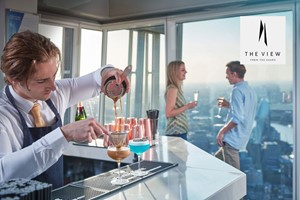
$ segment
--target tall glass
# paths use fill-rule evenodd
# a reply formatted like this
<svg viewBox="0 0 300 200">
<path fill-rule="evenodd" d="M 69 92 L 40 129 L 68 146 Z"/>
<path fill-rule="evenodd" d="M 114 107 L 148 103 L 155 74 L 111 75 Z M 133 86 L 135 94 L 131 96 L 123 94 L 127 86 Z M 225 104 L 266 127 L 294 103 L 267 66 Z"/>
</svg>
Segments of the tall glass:
<svg viewBox="0 0 300 200">
<path fill-rule="evenodd" d="M 127 132 L 114 132 L 109 135 L 109 139 L 112 145 L 108 146 L 107 151 L 108 156 L 116 161 L 117 161 L 118 167 L 118 174 L 117 178 L 113 178 L 111 182 L 114 185 L 121 185 L 125 184 L 129 182 L 127 179 L 123 179 L 121 176 L 121 172 L 120 167 L 121 161 L 130 155 L 130 150 L 128 146 L 126 146 L 126 144 Z"/>
<path fill-rule="evenodd" d="M 136 176 L 144 176 L 148 174 L 148 172 L 144 171 L 141 170 L 140 165 L 141 155 L 150 148 L 150 146 L 149 139 L 145 138 L 137 138 L 129 141 L 129 146 L 131 151 L 137 154 L 138 158 L 138 169 L 132 172 L 133 175 Z"/>
<path fill-rule="evenodd" d="M 195 102 L 198 103 L 199 93 L 199 91 L 194 91 L 193 93 L 193 97 Z"/>
<path fill-rule="evenodd" d="M 218 118 L 222 118 L 222 116 L 220 114 L 222 106 L 223 100 L 224 102 L 224 97 L 218 97 L 218 114 L 214 117 Z"/>
</svg>

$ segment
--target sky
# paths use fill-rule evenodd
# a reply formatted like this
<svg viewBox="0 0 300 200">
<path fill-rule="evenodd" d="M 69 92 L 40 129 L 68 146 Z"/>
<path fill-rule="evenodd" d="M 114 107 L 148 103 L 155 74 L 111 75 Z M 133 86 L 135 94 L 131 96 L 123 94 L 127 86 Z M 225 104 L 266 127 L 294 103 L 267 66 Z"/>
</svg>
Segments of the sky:
<svg viewBox="0 0 300 200">
<path fill-rule="evenodd" d="M 240 17 L 234 17 L 232 18 L 227 18 L 203 21 L 192 22 L 184 24 L 183 35 L 183 60 L 185 62 L 188 73 L 187 78 L 189 82 L 204 82 L 204 83 L 224 81 L 225 77 L 226 63 L 233 60 L 239 60 L 240 50 Z M 272 14 L 268 14 L 268 16 L 286 16 L 286 64 L 282 65 L 246 65 L 247 71 L 245 78 L 250 81 L 269 81 L 280 80 L 284 81 L 288 80 L 292 80 L 293 76 L 292 57 L 292 40 L 293 36 L 292 21 L 292 12 L 281 12 L 283 13 Z"/>
</svg>

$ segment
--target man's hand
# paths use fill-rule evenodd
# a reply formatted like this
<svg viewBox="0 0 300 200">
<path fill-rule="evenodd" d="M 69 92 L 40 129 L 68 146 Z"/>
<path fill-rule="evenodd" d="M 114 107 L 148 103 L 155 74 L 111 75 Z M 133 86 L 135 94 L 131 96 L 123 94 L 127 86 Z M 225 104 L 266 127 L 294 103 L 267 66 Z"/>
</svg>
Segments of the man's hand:
<svg viewBox="0 0 300 200">
<path fill-rule="evenodd" d="M 221 99 L 218 99 L 218 107 L 222 107 L 229 108 L 230 104 L 227 100 L 223 99 L 219 100 Z"/>
<path fill-rule="evenodd" d="M 237 124 L 231 121 L 230 121 L 222 127 L 219 132 L 216 138 L 218 146 L 222 147 L 223 145 L 224 147 L 223 139 L 224 135 L 229 131 L 237 126 Z"/>
<path fill-rule="evenodd" d="M 223 129 L 221 129 L 218 134 L 216 138 L 218 146 L 222 147 L 224 145 L 223 142 L 224 132 L 221 130 Z"/>
<path fill-rule="evenodd" d="M 89 118 L 89 119 L 77 121 L 66 125 L 61 127 L 61 130 L 68 141 L 81 142 L 92 142 L 93 139 L 97 139 L 100 135 L 104 134 L 108 135 L 108 130 L 104 128 L 105 127 L 101 125 L 93 118 Z"/>
</svg>

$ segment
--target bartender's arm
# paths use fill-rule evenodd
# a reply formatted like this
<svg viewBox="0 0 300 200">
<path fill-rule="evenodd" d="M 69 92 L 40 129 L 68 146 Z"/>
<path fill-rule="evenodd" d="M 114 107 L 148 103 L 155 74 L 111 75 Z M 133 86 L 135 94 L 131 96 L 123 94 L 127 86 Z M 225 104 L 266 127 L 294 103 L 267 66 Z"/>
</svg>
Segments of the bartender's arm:
<svg viewBox="0 0 300 200">
<path fill-rule="evenodd" d="M 8 137 L 14 137 L 3 130 L 3 125 L 1 125 L 0 132 L 0 139 L 1 143 L 0 150 L 0 183 L 15 178 L 24 178 L 31 179 L 37 176 L 46 170 L 56 162 L 63 153 L 66 148 L 68 147 L 69 141 L 82 142 L 90 142 L 94 139 L 98 138 L 101 134 L 107 134 L 107 130 L 93 119 L 89 119 L 80 121 L 69 124 L 56 129 L 27 147 L 16 151 L 12 147 L 17 145 L 10 144 L 13 142 L 18 142 Z"/>
<path fill-rule="evenodd" d="M 107 130 L 93 118 L 75 122 L 63 126 L 52 131 L 26 148 L 22 148 L 23 140 L 22 130 L 13 126 L 19 126 L 14 121 L 14 116 L 10 114 L 10 119 L 3 117 L 0 118 L 0 183 L 15 178 L 26 178 L 31 179 L 37 176 L 46 170 L 58 160 L 68 146 L 68 141 L 83 142 L 90 142 L 98 137 L 102 134 L 107 134 Z M 107 65 L 85 76 L 74 79 L 63 79 L 57 81 L 56 89 L 53 99 L 59 113 L 63 113 L 70 106 L 81 100 L 90 98 L 99 94 L 102 78 L 101 74 L 105 74 L 106 68 L 113 68 L 109 72 L 118 74 L 111 65 Z"/>
<path fill-rule="evenodd" d="M 68 124 L 56 129 L 27 147 L 22 149 L 23 141 L 23 136 L 21 128 L 16 128 L 17 124 L 14 119 L 16 116 L 10 114 L 10 119 L 3 116 L 0 119 L 0 183 L 15 178 L 25 178 L 32 179 L 46 170 L 58 160 L 68 146 L 68 141 L 83 142 L 90 142 L 95 139 L 100 135 L 106 133 L 106 129 L 97 123 L 95 119 L 89 119 Z M 55 100 L 57 107 L 59 113 L 63 113 L 68 106 L 73 105 L 84 97 L 89 98 L 98 94 L 99 88 L 101 85 L 101 71 L 106 68 L 112 68 L 112 66 L 105 66 L 95 72 L 76 79 L 68 79 L 59 80 L 56 92 L 57 97 Z M 94 83 L 90 82 L 95 79 Z"/>
</svg>

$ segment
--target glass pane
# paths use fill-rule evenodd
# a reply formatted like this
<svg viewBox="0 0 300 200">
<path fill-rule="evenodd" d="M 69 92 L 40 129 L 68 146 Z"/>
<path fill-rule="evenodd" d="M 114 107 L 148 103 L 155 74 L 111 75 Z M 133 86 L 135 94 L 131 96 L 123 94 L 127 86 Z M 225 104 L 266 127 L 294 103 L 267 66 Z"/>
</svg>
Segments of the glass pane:
<svg viewBox="0 0 300 200">
<path fill-rule="evenodd" d="M 101 65 L 102 44 L 102 32 L 100 31 L 84 29 L 81 29 L 81 41 L 80 62 L 80 75 L 84 75 L 93 71 L 98 70 Z"/>
<path fill-rule="evenodd" d="M 118 114 L 124 117 L 135 117 L 137 118 L 146 117 L 146 110 L 150 108 L 153 104 L 152 99 L 157 99 L 157 102 L 159 102 L 158 98 L 160 91 L 159 85 L 160 73 L 164 69 L 165 50 L 164 45 L 165 41 L 164 36 L 164 26 L 154 26 L 152 27 L 143 27 L 126 30 L 117 30 L 108 32 L 108 42 L 107 63 L 110 63 L 117 67 L 124 68 L 128 64 L 132 64 L 132 72 L 130 78 L 131 81 L 130 92 L 122 98 L 122 113 L 119 109 Z M 110 123 L 114 121 L 115 114 L 113 110 L 113 100 L 106 98 L 105 104 L 106 109 L 105 118 L 105 123 Z M 152 79 L 156 76 L 155 83 Z M 154 55 L 158 51 L 158 55 Z M 117 106 L 118 110 L 121 106 Z"/>
<path fill-rule="evenodd" d="M 100 68 L 101 67 L 102 41 L 102 32 L 100 31 L 84 29 L 81 29 L 81 40 L 80 61 L 80 76 L 87 74 L 96 70 Z M 87 100 L 83 102 L 87 115 L 87 117 L 93 117 L 99 120 L 99 96 L 95 97 Z"/>
<path fill-rule="evenodd" d="M 62 48 L 63 44 L 63 27 L 59 26 L 56 26 L 44 24 L 39 24 L 39 30 L 38 32 L 43 35 L 49 38 L 60 50 L 61 54 L 63 54 Z M 62 76 L 61 71 L 62 70 L 58 70 L 58 72 L 56 76 L 57 79 L 61 79 Z M 62 56 L 63 58 L 63 55 Z"/>
<path fill-rule="evenodd" d="M 128 65 L 128 61 L 129 43 L 129 31 L 127 30 L 119 30 L 117 31 L 109 31 L 108 36 L 107 58 L 107 63 L 111 64 L 118 68 L 123 69 Z"/>
<path fill-rule="evenodd" d="M 253 128 L 251 137 L 246 150 L 240 152 L 241 166 L 241 170 L 247 174 L 247 196 L 243 199 L 292 199 L 293 167 L 293 104 L 292 100 L 293 90 L 293 50 L 292 46 L 293 42 L 293 33 L 292 12 L 282 12 L 278 13 L 271 13 L 267 15 L 286 16 L 286 48 L 287 56 L 285 65 L 246 65 L 247 71 L 245 78 L 255 90 L 259 99 L 258 106 L 258 110 Z M 223 108 L 221 111 L 222 118 L 220 119 L 214 117 L 217 113 L 217 100 L 218 96 L 224 96 L 228 99 L 232 88 L 226 79 L 225 66 L 229 61 L 238 60 L 240 55 L 239 50 L 239 28 L 240 18 L 238 17 L 193 22 L 183 24 L 182 58 L 185 63 L 188 72 L 184 84 L 184 89 L 186 100 L 191 102 L 193 91 L 197 90 L 200 91 L 198 106 L 193 110 L 187 112 L 189 119 L 189 133 L 188 140 L 192 143 L 210 153 L 214 153 L 219 148 L 216 144 L 216 136 L 221 127 L 223 126 L 227 111 Z"/>
<path fill-rule="evenodd" d="M 116 31 L 109 31 L 108 33 L 107 58 L 107 64 L 111 64 L 117 68 L 124 70 L 128 64 L 128 59 L 129 45 L 129 31 L 127 30 L 118 30 Z M 114 106 L 114 102 L 111 98 L 105 97 L 105 123 L 113 123 L 115 118 L 116 117 L 123 117 L 126 116 L 126 101 L 127 95 L 124 95 L 121 99 L 121 100 L 116 103 L 116 109 L 117 116 L 115 114 Z"/>
</svg>

